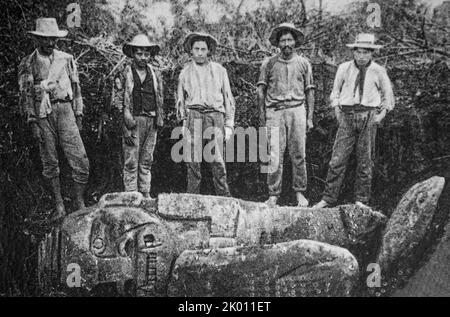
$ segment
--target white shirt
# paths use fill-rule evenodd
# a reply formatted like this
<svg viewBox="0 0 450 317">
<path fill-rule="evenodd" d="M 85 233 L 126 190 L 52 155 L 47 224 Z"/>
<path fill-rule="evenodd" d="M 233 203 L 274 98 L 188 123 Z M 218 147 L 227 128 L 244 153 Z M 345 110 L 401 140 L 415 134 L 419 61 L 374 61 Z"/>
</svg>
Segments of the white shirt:
<svg viewBox="0 0 450 317">
<path fill-rule="evenodd" d="M 391 82 L 384 67 L 372 61 L 367 69 L 364 84 L 363 96 L 359 96 L 359 89 L 355 89 L 356 80 L 359 70 L 356 66 L 354 61 L 352 60 L 339 65 L 336 75 L 332 92 L 330 98 L 332 107 L 345 105 L 346 106 L 351 106 L 359 104 L 364 106 L 385 109 L 390 112 L 394 107 L 395 101 Z"/>
</svg>

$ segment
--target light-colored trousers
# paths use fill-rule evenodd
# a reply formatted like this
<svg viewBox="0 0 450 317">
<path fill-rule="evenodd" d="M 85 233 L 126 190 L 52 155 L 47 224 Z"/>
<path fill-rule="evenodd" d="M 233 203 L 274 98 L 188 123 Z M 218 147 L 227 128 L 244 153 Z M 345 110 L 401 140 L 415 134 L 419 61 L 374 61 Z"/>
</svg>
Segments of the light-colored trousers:
<svg viewBox="0 0 450 317">
<path fill-rule="evenodd" d="M 306 140 L 306 110 L 304 105 L 300 106 L 281 110 L 276 110 L 272 108 L 266 109 L 266 125 L 268 129 L 270 161 L 269 162 L 269 172 L 267 176 L 267 183 L 270 196 L 278 196 L 281 194 L 284 156 L 287 145 L 292 164 L 292 187 L 295 192 L 305 191 L 307 186 L 307 178 L 305 146 Z M 278 133 L 278 143 L 272 139 L 276 136 L 272 133 Z"/>
<path fill-rule="evenodd" d="M 45 118 L 38 119 L 38 123 L 43 141 L 40 145 L 40 154 L 43 166 L 43 176 L 47 178 L 53 178 L 58 177 L 60 172 L 57 145 L 60 145 L 72 170 L 72 178 L 76 183 L 84 184 L 88 182 L 89 172 L 89 162 L 82 139 L 81 138 L 72 107 L 71 102 L 57 102 L 52 105 L 52 112 Z"/>
</svg>

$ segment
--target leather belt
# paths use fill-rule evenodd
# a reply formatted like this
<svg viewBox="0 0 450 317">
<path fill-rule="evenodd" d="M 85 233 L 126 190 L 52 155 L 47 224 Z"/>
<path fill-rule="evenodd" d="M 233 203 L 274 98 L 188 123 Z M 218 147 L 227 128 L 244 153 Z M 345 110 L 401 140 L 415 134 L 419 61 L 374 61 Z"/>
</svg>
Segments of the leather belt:
<svg viewBox="0 0 450 317">
<path fill-rule="evenodd" d="M 296 104 L 292 105 L 280 103 L 281 104 L 276 104 L 276 105 L 269 108 L 269 109 L 273 109 L 274 111 L 278 111 L 293 108 L 303 106 L 303 102 L 302 104 Z"/>
<path fill-rule="evenodd" d="M 190 110 L 194 110 L 197 111 L 201 113 L 205 113 L 216 112 L 217 110 L 203 106 L 199 105 L 194 105 L 186 107 Z"/>
<path fill-rule="evenodd" d="M 374 107 L 370 107 L 359 104 L 355 104 L 357 105 L 350 105 L 352 106 L 346 105 L 341 105 L 340 108 L 344 113 L 356 113 L 369 111 L 378 110 L 378 108 Z"/>
<path fill-rule="evenodd" d="M 50 100 L 51 105 L 52 104 L 63 103 L 69 103 L 73 100 L 55 99 L 57 100 Z"/>
</svg>

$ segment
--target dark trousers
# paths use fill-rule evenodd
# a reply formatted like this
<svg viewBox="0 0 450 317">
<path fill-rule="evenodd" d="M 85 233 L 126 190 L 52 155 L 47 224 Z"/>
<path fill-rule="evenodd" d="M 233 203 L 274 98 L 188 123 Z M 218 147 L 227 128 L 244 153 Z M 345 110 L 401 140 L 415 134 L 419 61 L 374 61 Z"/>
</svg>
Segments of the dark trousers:
<svg viewBox="0 0 450 317">
<path fill-rule="evenodd" d="M 219 112 L 201 112 L 191 109 L 189 112 L 186 124 L 191 136 L 191 161 L 186 163 L 187 167 L 187 192 L 196 194 L 200 193 L 201 173 L 201 162 L 204 158 L 202 154 L 207 143 L 209 148 L 216 146 L 216 149 L 220 149 L 219 153 L 215 152 L 215 159 L 209 163 L 211 167 L 216 194 L 220 196 L 231 196 L 227 182 L 226 169 L 223 152 L 224 126 L 224 115 Z M 216 130 L 219 134 L 212 137 L 203 138 L 203 133 L 208 129 L 211 131 Z"/>
<path fill-rule="evenodd" d="M 124 160 L 123 179 L 125 191 L 138 191 L 142 193 L 149 193 L 151 188 L 151 169 L 153 162 L 153 155 L 157 139 L 157 130 L 155 124 L 155 118 L 146 116 L 134 116 L 137 124 L 133 131 L 133 135 L 135 136 L 135 143 L 132 147 L 128 145 L 123 141 Z"/>
<path fill-rule="evenodd" d="M 369 110 L 357 112 L 343 112 L 339 123 L 339 127 L 336 136 L 326 182 L 326 187 L 323 196 L 323 200 L 330 204 L 334 204 L 338 198 L 350 155 L 356 145 L 357 170 L 354 188 L 355 192 L 355 200 L 366 204 L 369 202 L 371 191 L 372 173 L 376 131 L 377 127 L 374 122 L 375 110 Z"/>
</svg>

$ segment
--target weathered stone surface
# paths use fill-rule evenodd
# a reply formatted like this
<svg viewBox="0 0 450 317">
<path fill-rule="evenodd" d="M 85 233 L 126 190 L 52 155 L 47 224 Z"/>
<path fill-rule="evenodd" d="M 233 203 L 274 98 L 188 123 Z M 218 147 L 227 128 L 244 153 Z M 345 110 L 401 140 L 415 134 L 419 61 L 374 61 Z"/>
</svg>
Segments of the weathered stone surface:
<svg viewBox="0 0 450 317">
<path fill-rule="evenodd" d="M 120 257 L 116 242 L 117 238 L 121 236 L 127 226 L 125 222 L 121 220 L 120 214 L 117 210 L 111 209 L 111 213 L 104 209 L 90 208 L 89 210 L 77 212 L 65 218 L 61 228 L 61 284 L 65 286 L 71 271 L 67 271 L 69 264 L 77 264 L 81 268 L 82 288 L 90 290 L 95 286 L 101 283 L 107 283 L 113 281 L 125 281 L 133 278 L 133 267 L 130 257 Z M 140 217 L 143 223 L 150 221 L 150 218 L 145 219 L 144 215 L 140 214 L 135 217 L 132 222 L 135 225 Z M 124 214 L 130 214 L 130 210 L 123 208 Z"/>
<path fill-rule="evenodd" d="M 238 200 L 232 198 L 216 196 L 208 196 L 189 194 L 159 194 L 157 202 L 159 215 L 176 217 L 181 218 L 211 218 L 211 237 L 227 237 L 232 238 L 236 236 L 237 223 L 239 215 L 242 210 Z"/>
<path fill-rule="evenodd" d="M 344 206 L 333 209 L 312 210 L 305 208 L 279 208 L 272 210 L 264 204 L 247 202 L 231 198 L 183 194 L 173 195 L 160 195 L 159 200 L 143 199 L 140 193 L 112 193 L 104 196 L 96 206 L 70 215 L 64 219 L 59 236 L 46 241 L 51 244 L 57 240 L 61 256 L 59 261 L 57 245 L 53 250 L 47 245 L 42 245 L 45 251 L 50 250 L 54 253 L 42 252 L 41 261 L 60 274 L 60 283 L 64 285 L 71 271 L 66 271 L 69 265 L 75 263 L 81 267 L 82 288 L 88 290 L 102 283 L 117 283 L 119 290 L 128 282 L 133 281 L 137 295 L 150 296 L 166 296 L 168 286 L 174 275 L 174 263 L 187 263 L 189 268 L 198 264 L 186 260 L 183 256 L 190 254 L 204 255 L 212 250 L 219 250 L 217 254 L 231 254 L 223 269 L 235 268 L 239 272 L 256 272 L 254 279 L 258 284 L 264 281 L 258 274 L 272 274 L 273 288 L 272 295 L 309 294 L 305 285 L 313 284 L 314 294 L 347 294 L 353 283 L 347 283 L 353 276 L 351 272 L 357 267 L 348 251 L 313 241 L 297 243 L 300 239 L 315 239 L 342 245 L 351 244 L 362 239 L 383 221 L 383 216 L 368 209 L 359 209 L 354 206 Z M 219 275 L 225 280 L 221 282 L 209 275 L 204 276 L 215 279 L 205 283 L 241 283 L 230 279 L 243 279 L 238 275 Z M 217 259 L 205 257 L 203 263 L 205 271 L 212 272 L 217 269 Z M 344 281 L 342 288 L 332 283 L 338 277 Z M 288 279 L 290 292 L 284 291 Z M 282 244 L 292 240 L 297 240 L 291 244 Z"/>
<path fill-rule="evenodd" d="M 426 181 L 416 184 L 403 196 L 388 222 L 385 231 L 383 235 L 382 244 L 378 255 L 377 262 L 385 272 L 390 270 L 390 266 L 394 263 L 397 265 L 403 261 L 413 261 L 414 251 L 418 244 L 421 242 L 430 226 L 432 220 L 435 213 L 437 204 L 445 183 L 445 179 L 441 177 L 432 177 Z"/>
<path fill-rule="evenodd" d="M 59 255 L 59 251 L 58 247 L 61 236 L 60 229 L 55 227 L 51 232 L 47 233 L 39 246 L 38 253 L 38 282 L 40 286 L 40 291 L 44 293 L 48 293 L 52 285 L 58 278 L 60 270 L 58 259 Z"/>
<path fill-rule="evenodd" d="M 137 296 L 165 296 L 166 292 L 166 288 L 172 272 L 172 264 L 179 255 L 179 251 L 177 247 L 177 238 L 169 228 L 163 223 L 159 221 L 155 221 L 139 228 L 136 231 L 130 238 L 134 245 L 130 253 L 133 263 L 133 277 L 136 287 Z"/>
<path fill-rule="evenodd" d="M 358 265 L 353 255 L 342 247 L 355 250 L 372 239 L 373 233 L 386 222 L 385 216 L 370 209 L 349 205 L 326 209 L 283 207 L 270 208 L 265 204 L 224 197 L 183 194 L 164 194 L 155 199 L 144 199 L 140 193 L 112 193 L 103 196 L 97 205 L 72 214 L 65 218 L 61 226 L 46 236 L 39 249 L 39 276 L 41 285 L 48 286 L 57 278 L 62 286 L 71 272 L 67 270 L 70 264 L 78 264 L 81 269 L 82 288 L 88 290 L 100 284 L 115 282 L 121 290 L 127 282 L 134 282 L 136 296 L 300 296 L 325 295 L 342 296 L 349 295 L 357 278 Z M 445 182 L 443 178 L 435 177 L 413 187 L 402 199 L 387 225 L 378 258 L 384 274 L 392 264 L 403 260 L 414 261 L 415 250 L 430 230 L 437 203 Z M 445 284 L 435 282 L 436 288 L 430 288 L 430 281 L 437 277 L 439 281 L 445 281 L 449 261 L 450 227 L 429 263 L 417 273 L 404 291 L 408 294 L 421 295 L 433 290 L 438 294 L 446 294 Z"/>
<path fill-rule="evenodd" d="M 168 290 L 168 296 L 259 296 L 349 296 L 358 278 L 358 263 L 352 254 L 345 249 L 314 241 L 306 240 L 298 240 L 261 247 L 238 247 L 198 250 L 188 250 L 182 253 L 176 262 Z"/>
<path fill-rule="evenodd" d="M 180 253 L 187 249 L 200 249 L 209 246 L 211 218 L 185 217 L 159 217 L 156 212 L 156 202 L 152 199 L 142 199 L 142 195 L 138 193 L 114 193 L 103 196 L 98 204 L 85 210 L 74 213 L 65 218 L 61 227 L 61 233 L 49 235 L 41 246 L 40 259 L 41 275 L 43 280 L 48 276 L 59 277 L 61 285 L 66 285 L 66 280 L 73 271 L 66 271 L 70 264 L 78 264 L 81 269 L 82 283 L 81 287 L 89 291 L 98 284 L 116 282 L 121 289 L 127 281 L 134 280 L 137 295 L 160 296 L 166 293 L 167 283 L 172 268 L 172 264 Z M 62 244 L 58 250 L 58 240 Z M 58 253 L 62 254 L 60 259 Z"/>
<path fill-rule="evenodd" d="M 118 192 L 114 193 L 109 193 L 102 196 L 97 205 L 101 208 L 116 206 L 127 207 L 125 206 L 132 207 L 137 207 L 141 206 L 143 199 L 143 195 L 138 192 Z"/>
<path fill-rule="evenodd" d="M 213 249 L 218 248 L 232 247 L 237 246 L 237 242 L 236 239 L 232 238 L 213 237 L 209 239 L 209 248 Z"/>
<path fill-rule="evenodd" d="M 361 243 L 370 239 L 370 234 L 379 226 L 384 224 L 386 220 L 384 214 L 365 208 L 360 208 L 354 205 L 348 205 L 331 208 L 318 209 L 291 207 L 280 207 L 270 208 L 264 203 L 249 202 L 227 197 L 210 196 L 187 194 L 161 194 L 158 198 L 158 214 L 162 216 L 193 217 L 211 217 L 211 237 L 235 238 L 237 245 L 269 244 L 301 239 L 309 239 L 345 247 Z"/>
<path fill-rule="evenodd" d="M 393 295 L 395 297 L 450 297 L 450 222 L 448 222 L 443 236 L 429 260 L 410 278 L 406 286 L 402 289 L 396 291 Z"/>
</svg>

